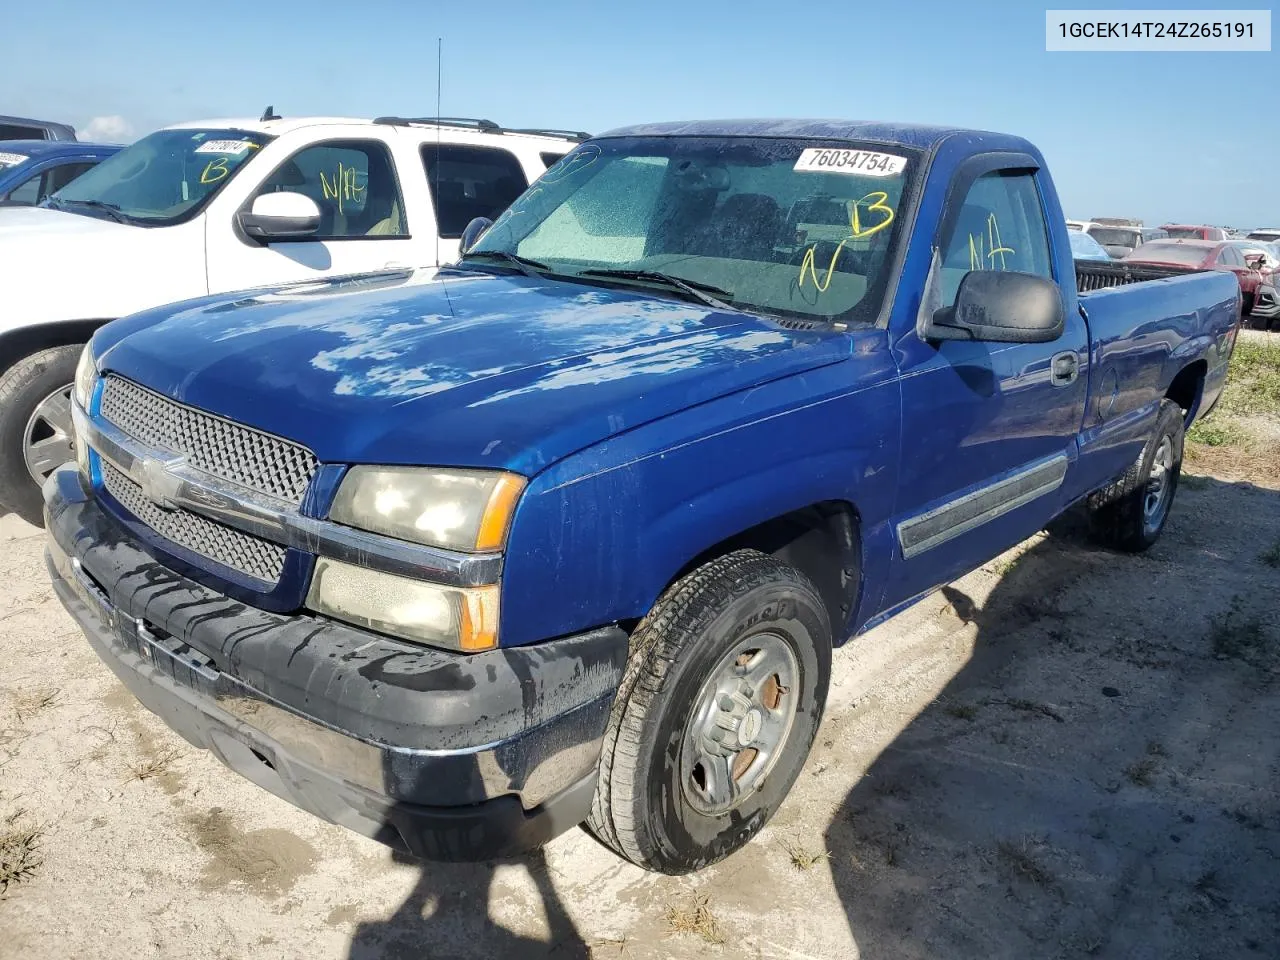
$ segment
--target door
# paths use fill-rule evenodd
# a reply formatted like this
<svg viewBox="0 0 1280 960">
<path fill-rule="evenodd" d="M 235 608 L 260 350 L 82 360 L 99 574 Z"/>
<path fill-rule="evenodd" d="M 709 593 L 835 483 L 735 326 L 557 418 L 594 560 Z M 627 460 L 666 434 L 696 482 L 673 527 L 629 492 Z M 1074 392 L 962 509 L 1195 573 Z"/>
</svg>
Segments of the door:
<svg viewBox="0 0 1280 960">
<path fill-rule="evenodd" d="M 894 519 L 896 557 L 886 602 L 889 606 L 953 579 L 1040 529 L 1062 506 L 1061 484 L 1074 453 L 1087 395 L 1088 330 L 1070 295 L 1062 293 L 1066 328 L 1053 343 L 1017 344 L 962 341 L 924 342 L 912 329 L 898 340 L 903 412 L 900 479 Z M 1011 270 L 1044 276 L 1074 286 L 1074 275 L 1057 277 L 1057 270 L 1071 270 L 1070 253 L 1052 256 L 1039 176 L 1032 158 L 1014 155 L 1023 165 L 979 157 L 962 166 L 949 193 L 924 302 L 930 310 L 953 305 L 961 279 L 971 270 Z"/>
<path fill-rule="evenodd" d="M 277 283 L 300 281 L 414 264 L 413 242 L 395 164 L 386 143 L 376 139 L 344 139 L 319 142 L 300 149 L 281 163 L 249 197 L 240 209 L 249 209 L 256 197 L 269 192 L 298 192 L 314 200 L 322 214 L 317 234 L 293 240 L 278 240 L 263 244 L 251 240 L 239 231 L 232 217 L 208 216 L 208 274 L 211 293 Z M 429 217 L 418 216 L 413 226 L 430 235 Z"/>
<path fill-rule="evenodd" d="M 439 263 L 451 263 L 457 259 L 460 239 L 467 224 L 478 216 L 494 220 L 528 188 L 528 180 L 518 158 L 512 152 L 499 148 L 464 144 L 426 143 L 421 146 L 421 155 L 439 225 Z"/>
</svg>

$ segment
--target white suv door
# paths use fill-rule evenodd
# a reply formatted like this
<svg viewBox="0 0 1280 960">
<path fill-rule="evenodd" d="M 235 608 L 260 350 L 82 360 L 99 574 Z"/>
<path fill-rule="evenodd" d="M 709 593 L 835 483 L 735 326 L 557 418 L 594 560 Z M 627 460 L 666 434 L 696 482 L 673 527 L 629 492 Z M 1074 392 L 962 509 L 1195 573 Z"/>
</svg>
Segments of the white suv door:
<svg viewBox="0 0 1280 960">
<path fill-rule="evenodd" d="M 260 160 L 263 170 L 271 170 L 263 179 L 260 170 L 253 185 L 207 212 L 208 285 L 211 293 L 394 267 L 419 265 L 415 250 L 434 243 L 434 224 L 429 209 L 415 204 L 411 214 L 407 209 L 401 180 L 410 176 L 422 177 L 421 169 L 399 170 L 389 140 L 366 129 L 360 133 L 329 134 L 309 141 L 268 162 L 266 150 Z M 242 209 L 248 210 L 257 196 L 273 192 L 296 192 L 313 199 L 322 213 L 318 233 L 304 238 L 263 243 L 250 239 L 236 226 L 235 215 Z"/>
</svg>

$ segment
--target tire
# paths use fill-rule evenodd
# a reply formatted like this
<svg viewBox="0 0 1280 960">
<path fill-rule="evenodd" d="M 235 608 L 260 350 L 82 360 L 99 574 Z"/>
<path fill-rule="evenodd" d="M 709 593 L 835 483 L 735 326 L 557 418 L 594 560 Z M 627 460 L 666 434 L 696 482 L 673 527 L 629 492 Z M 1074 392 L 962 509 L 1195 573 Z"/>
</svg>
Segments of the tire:
<svg viewBox="0 0 1280 960">
<path fill-rule="evenodd" d="M 587 827 L 599 840 L 625 858 L 645 868 L 668 874 L 686 873 L 723 859 L 747 843 L 768 821 L 788 793 L 807 757 L 823 713 L 830 677 L 831 632 L 826 611 L 812 584 L 796 569 L 755 550 L 740 550 L 706 563 L 670 586 L 632 634 L 629 659 L 604 738 L 597 789 Z M 710 768 L 730 770 L 729 783 L 739 784 L 741 795 L 730 809 L 713 810 Z M 737 677 L 757 663 L 758 702 L 742 713 L 748 682 Z M 717 756 L 706 762 L 706 731 L 730 741 L 716 749 L 733 750 L 732 759 Z M 736 698 L 708 694 L 726 674 L 729 683 L 741 685 Z M 786 728 L 773 750 L 765 742 L 785 722 Z M 736 715 L 739 725 L 729 732 L 724 725 Z M 790 671 L 791 687 L 778 680 Z M 745 761 L 739 780 L 731 773 Z M 694 711 L 712 703 L 709 715 Z M 741 737 L 761 746 L 742 746 Z"/>
<path fill-rule="evenodd" d="M 1107 487 L 1090 496 L 1088 503 L 1094 534 L 1102 542 L 1117 549 L 1135 553 L 1145 551 L 1157 541 L 1167 522 L 1178 486 L 1184 446 L 1184 411 L 1166 398 L 1161 402 L 1155 430 L 1140 456 L 1124 475 Z M 1151 511 L 1151 498 L 1159 496 L 1159 500 Z"/>
<path fill-rule="evenodd" d="M 49 441 L 47 452 L 51 454 L 62 448 L 56 432 L 47 421 L 31 422 L 37 407 L 59 392 L 70 391 L 82 345 L 69 345 L 45 349 L 20 359 L 0 376 L 0 502 L 34 526 L 43 525 L 43 503 L 40 486 L 28 468 L 25 454 L 29 429 L 36 438 Z M 69 412 L 64 427 L 69 437 Z M 45 475 L 59 464 L 53 463 Z"/>
</svg>

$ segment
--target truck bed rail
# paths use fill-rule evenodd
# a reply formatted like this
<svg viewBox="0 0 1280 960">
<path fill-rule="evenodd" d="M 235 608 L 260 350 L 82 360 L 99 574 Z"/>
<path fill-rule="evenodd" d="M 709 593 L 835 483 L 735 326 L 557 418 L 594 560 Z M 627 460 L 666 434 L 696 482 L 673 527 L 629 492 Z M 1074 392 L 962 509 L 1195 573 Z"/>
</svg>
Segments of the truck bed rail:
<svg viewBox="0 0 1280 960">
<path fill-rule="evenodd" d="M 1075 260 L 1075 269 L 1078 292 L 1082 294 L 1107 288 L 1152 280 L 1181 276 L 1189 273 L 1202 272 L 1199 268 L 1143 265 L 1095 261 Z"/>
</svg>

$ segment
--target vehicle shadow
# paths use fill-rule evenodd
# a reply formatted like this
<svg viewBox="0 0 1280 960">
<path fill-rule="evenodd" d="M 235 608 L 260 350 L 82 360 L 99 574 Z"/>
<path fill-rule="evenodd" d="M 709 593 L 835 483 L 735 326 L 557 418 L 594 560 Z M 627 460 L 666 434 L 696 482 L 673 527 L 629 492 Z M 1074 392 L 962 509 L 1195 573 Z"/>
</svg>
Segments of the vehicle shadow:
<svg viewBox="0 0 1280 960">
<path fill-rule="evenodd" d="M 413 865 L 420 872 L 414 887 L 403 903 L 386 920 L 362 921 L 356 925 L 348 955 L 349 960 L 450 960 L 466 958 L 502 958 L 506 960 L 588 960 L 590 953 L 553 885 L 542 851 L 535 851 L 517 859 L 474 863 L 440 863 L 420 861 L 400 852 L 392 853 L 396 862 Z M 498 867 L 505 865 L 523 866 L 538 891 L 549 934 L 546 940 L 518 934 L 497 924 L 491 917 L 491 902 L 496 894 L 495 880 Z"/>
<path fill-rule="evenodd" d="M 1280 621 L 1274 601 L 1279 573 L 1260 560 L 1259 550 L 1280 540 L 1280 492 L 1194 477 L 1195 494 L 1183 491 L 1162 541 L 1140 558 L 1113 553 L 1091 544 L 1081 518 L 1069 516 L 1015 561 L 996 565 L 1000 580 L 973 576 L 943 590 L 948 615 L 973 644 L 968 661 L 877 757 L 834 813 L 825 835 L 834 883 L 863 960 L 914 958 L 1140 957 L 1144 958 L 1273 956 L 1280 910 Z"/>
</svg>

